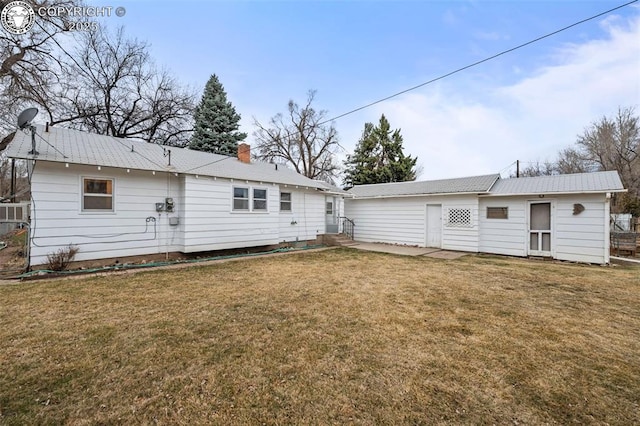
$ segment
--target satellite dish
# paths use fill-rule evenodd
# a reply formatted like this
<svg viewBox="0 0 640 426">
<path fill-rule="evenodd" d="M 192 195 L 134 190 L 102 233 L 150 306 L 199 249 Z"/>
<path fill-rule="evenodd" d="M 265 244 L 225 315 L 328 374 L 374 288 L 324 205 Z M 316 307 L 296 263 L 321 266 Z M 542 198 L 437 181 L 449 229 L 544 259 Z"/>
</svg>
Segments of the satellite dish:
<svg viewBox="0 0 640 426">
<path fill-rule="evenodd" d="M 18 122 L 18 126 L 20 129 L 24 129 L 30 125 L 32 120 L 33 120 L 38 113 L 38 109 L 36 108 L 27 108 L 19 114 L 17 122 Z"/>
</svg>

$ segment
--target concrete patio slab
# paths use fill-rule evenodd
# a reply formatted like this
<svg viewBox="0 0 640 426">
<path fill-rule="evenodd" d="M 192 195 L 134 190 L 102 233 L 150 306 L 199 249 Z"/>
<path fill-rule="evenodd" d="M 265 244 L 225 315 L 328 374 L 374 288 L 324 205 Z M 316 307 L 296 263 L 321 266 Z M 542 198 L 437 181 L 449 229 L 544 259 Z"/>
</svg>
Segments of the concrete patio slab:
<svg viewBox="0 0 640 426">
<path fill-rule="evenodd" d="M 370 251 L 410 256 L 421 256 L 440 251 L 440 249 L 434 248 L 415 247 L 378 243 L 362 243 L 358 242 L 355 244 L 348 247 L 360 250 Z"/>
</svg>

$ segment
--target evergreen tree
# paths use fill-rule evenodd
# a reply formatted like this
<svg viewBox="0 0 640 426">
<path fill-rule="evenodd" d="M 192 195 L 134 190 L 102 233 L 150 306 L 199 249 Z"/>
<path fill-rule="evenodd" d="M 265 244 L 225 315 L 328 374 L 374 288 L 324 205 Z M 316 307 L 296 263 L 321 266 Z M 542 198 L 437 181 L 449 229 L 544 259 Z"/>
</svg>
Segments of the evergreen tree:
<svg viewBox="0 0 640 426">
<path fill-rule="evenodd" d="M 415 166 L 418 159 L 404 155 L 402 143 L 403 139 L 398 128 L 392 131 L 386 117 L 382 115 L 377 127 L 370 123 L 366 123 L 361 137 L 352 155 L 347 156 L 345 163 L 345 176 L 344 183 L 345 187 L 351 187 L 355 185 L 395 182 L 412 181 L 416 178 Z"/>
<path fill-rule="evenodd" d="M 200 103 L 196 108 L 194 116 L 195 120 L 195 126 L 193 135 L 189 144 L 190 149 L 232 156 L 236 155 L 238 142 L 243 141 L 248 134 L 238 132 L 240 116 L 235 110 L 231 102 L 227 101 L 227 94 L 215 74 L 210 77 L 207 83 Z"/>
</svg>

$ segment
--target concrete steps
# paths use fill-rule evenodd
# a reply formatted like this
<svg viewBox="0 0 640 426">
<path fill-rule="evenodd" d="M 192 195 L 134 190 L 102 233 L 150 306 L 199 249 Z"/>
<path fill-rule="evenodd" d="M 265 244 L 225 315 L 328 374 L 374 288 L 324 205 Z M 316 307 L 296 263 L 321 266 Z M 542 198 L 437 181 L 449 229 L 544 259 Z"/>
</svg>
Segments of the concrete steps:
<svg viewBox="0 0 640 426">
<path fill-rule="evenodd" d="M 353 246 L 357 244 L 356 242 L 344 234 L 325 234 L 324 239 L 324 243 L 331 246 Z"/>
</svg>

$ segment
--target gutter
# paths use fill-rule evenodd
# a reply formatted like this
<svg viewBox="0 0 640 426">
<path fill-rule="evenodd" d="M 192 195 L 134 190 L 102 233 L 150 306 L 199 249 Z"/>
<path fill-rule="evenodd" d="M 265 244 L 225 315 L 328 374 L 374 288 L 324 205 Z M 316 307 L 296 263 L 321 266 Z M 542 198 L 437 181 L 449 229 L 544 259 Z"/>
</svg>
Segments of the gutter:
<svg viewBox="0 0 640 426">
<path fill-rule="evenodd" d="M 514 193 L 494 193 L 478 194 L 479 197 L 496 197 L 519 196 L 528 196 L 549 195 L 564 195 L 587 194 L 594 194 L 619 193 L 629 192 L 627 189 L 608 189 L 606 190 L 580 191 L 566 192 L 536 192 Z"/>
<path fill-rule="evenodd" d="M 432 193 L 424 194 L 426 193 L 416 194 L 408 194 L 390 195 L 368 196 L 361 196 L 353 195 L 353 199 L 373 199 L 396 198 L 424 197 L 450 196 L 453 195 L 469 195 L 482 196 L 483 192 L 451 192 L 449 193 Z"/>
</svg>

